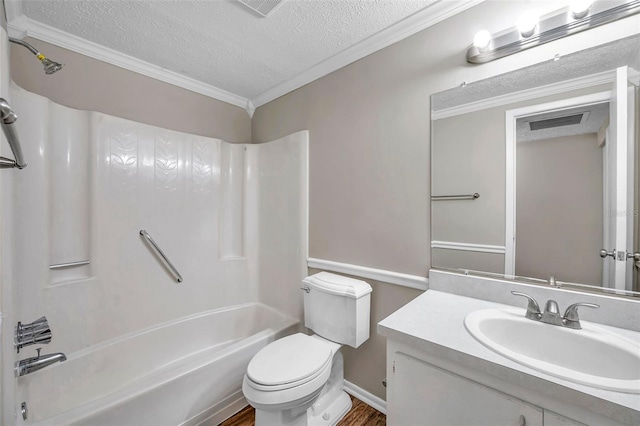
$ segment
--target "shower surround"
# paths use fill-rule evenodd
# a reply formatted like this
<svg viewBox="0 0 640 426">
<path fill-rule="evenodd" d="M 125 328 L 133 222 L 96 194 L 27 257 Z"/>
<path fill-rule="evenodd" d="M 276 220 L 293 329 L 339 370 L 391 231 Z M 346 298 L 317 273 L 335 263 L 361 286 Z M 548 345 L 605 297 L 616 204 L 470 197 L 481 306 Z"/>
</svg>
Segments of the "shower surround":
<svg viewBox="0 0 640 426">
<path fill-rule="evenodd" d="M 214 422 L 241 402 L 240 379 L 251 356 L 272 339 L 297 329 L 302 310 L 299 282 L 306 274 L 308 211 L 308 132 L 301 132 L 261 145 L 230 144 L 221 140 L 171 131 L 98 113 L 67 108 L 12 85 L 9 100 L 19 117 L 18 126 L 28 167 L 21 171 L 3 172 L 1 217 L 3 303 L 3 424 L 12 425 L 19 417 L 20 402 L 28 403 L 30 423 L 118 424 L 123 420 L 108 415 L 137 406 L 138 424 L 197 424 L 206 420 Z M 42 346 L 42 353 L 64 352 L 69 360 L 15 379 L 12 366 L 19 359 L 35 356 L 35 346 L 26 347 L 18 355 L 8 342 L 16 321 L 29 322 L 45 314 L 53 332 L 53 342 Z M 138 233 L 145 228 L 185 279 L 178 284 Z M 170 403 L 182 406 L 177 418 L 154 417 L 154 406 Z M 152 398 L 150 392 L 163 393 L 161 386 L 172 386 L 164 391 L 171 399 Z M 189 394 L 186 389 L 199 389 L 203 394 Z"/>
</svg>

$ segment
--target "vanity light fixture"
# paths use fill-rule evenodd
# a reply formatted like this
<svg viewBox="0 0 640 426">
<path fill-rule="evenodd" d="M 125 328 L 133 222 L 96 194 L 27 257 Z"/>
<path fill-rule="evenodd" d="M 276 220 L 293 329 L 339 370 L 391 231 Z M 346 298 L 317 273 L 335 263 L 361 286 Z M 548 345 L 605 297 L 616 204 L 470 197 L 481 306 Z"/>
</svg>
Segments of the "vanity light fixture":
<svg viewBox="0 0 640 426">
<path fill-rule="evenodd" d="M 577 19 L 581 19 L 588 15 L 591 7 L 593 3 L 593 0 L 573 0 L 570 5 L 571 14 L 572 18 Z"/>
<path fill-rule="evenodd" d="M 478 32 L 474 38 L 473 44 L 467 51 L 467 61 L 476 64 L 486 63 L 533 47 L 612 22 L 635 14 L 640 13 L 640 0 L 573 0 L 569 6 L 555 11 L 539 18 L 532 12 L 525 13 L 518 20 L 515 26 L 504 31 L 493 34 L 489 34 L 485 31 Z"/>
<path fill-rule="evenodd" d="M 474 37 L 473 44 L 476 47 L 480 50 L 484 50 L 490 46 L 491 38 L 491 34 L 486 30 L 480 30 L 482 31 L 478 31 Z"/>
<path fill-rule="evenodd" d="M 532 11 L 528 11 L 523 14 L 519 18 L 516 25 L 521 37 L 526 38 L 533 36 L 535 32 L 538 25 L 539 18 Z"/>
</svg>

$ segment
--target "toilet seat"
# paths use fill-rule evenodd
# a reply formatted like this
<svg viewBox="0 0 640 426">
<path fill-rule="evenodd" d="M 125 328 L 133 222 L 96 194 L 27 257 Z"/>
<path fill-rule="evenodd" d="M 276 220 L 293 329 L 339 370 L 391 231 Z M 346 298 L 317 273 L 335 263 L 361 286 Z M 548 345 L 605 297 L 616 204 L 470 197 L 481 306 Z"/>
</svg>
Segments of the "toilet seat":
<svg viewBox="0 0 640 426">
<path fill-rule="evenodd" d="M 333 353 L 332 347 L 321 340 L 301 333 L 297 333 L 278 340 L 268 345 L 257 353 L 249 364 L 246 375 L 250 386 L 257 390 L 268 391 L 284 390 L 302 385 L 324 375 L 327 369 L 331 368 Z"/>
</svg>

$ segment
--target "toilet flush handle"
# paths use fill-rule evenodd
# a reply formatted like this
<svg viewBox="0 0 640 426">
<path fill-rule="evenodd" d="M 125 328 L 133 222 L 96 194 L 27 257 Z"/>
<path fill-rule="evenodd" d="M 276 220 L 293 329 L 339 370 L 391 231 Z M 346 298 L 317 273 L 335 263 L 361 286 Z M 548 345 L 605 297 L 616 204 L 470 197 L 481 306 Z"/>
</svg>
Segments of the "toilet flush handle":
<svg viewBox="0 0 640 426">
<path fill-rule="evenodd" d="M 306 291 L 304 292 L 309 293 L 311 289 L 309 288 L 311 287 L 304 286 L 306 287 L 302 287 L 299 289 Z"/>
</svg>

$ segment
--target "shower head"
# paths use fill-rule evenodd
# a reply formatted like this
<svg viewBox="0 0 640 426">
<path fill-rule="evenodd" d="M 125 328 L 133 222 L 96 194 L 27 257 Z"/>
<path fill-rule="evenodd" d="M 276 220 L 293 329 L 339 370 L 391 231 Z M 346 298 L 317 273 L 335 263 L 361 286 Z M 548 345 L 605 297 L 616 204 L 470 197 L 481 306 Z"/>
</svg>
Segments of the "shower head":
<svg viewBox="0 0 640 426">
<path fill-rule="evenodd" d="M 51 60 L 45 57 L 41 61 L 44 66 L 45 73 L 48 75 L 52 74 L 60 70 L 64 65 L 57 62 Z"/>
<path fill-rule="evenodd" d="M 9 41 L 16 44 L 20 45 L 26 48 L 38 58 L 42 63 L 44 67 L 45 73 L 48 75 L 52 74 L 60 70 L 64 65 L 54 61 L 47 58 L 30 44 L 21 40 L 9 37 Z"/>
</svg>

